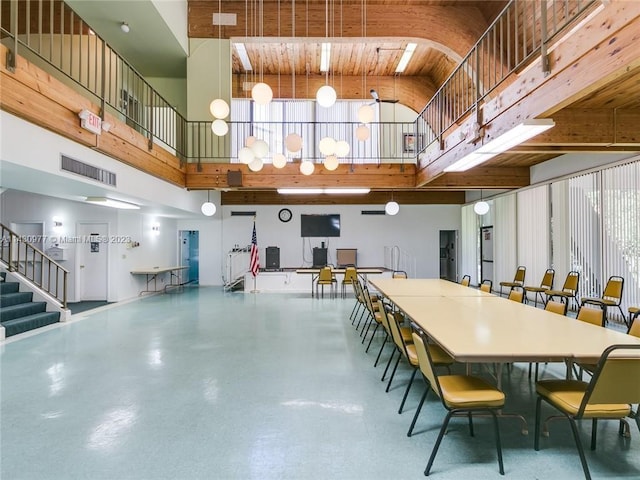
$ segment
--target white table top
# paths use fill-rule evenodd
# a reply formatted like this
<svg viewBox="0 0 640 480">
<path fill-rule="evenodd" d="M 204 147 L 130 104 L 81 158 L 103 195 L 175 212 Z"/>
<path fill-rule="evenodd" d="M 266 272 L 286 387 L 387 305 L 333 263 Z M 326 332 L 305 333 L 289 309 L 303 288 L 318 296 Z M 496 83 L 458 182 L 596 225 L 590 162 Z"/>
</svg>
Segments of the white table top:
<svg viewBox="0 0 640 480">
<path fill-rule="evenodd" d="M 462 296 L 478 297 L 495 298 L 495 295 L 445 280 L 439 279 L 404 279 L 382 278 L 370 279 L 370 284 L 387 297 L 398 296 L 449 296 L 453 297 Z"/>
<path fill-rule="evenodd" d="M 640 339 L 614 330 L 593 325 L 568 317 L 492 295 L 484 296 L 430 296 L 426 293 L 420 296 L 402 295 L 389 295 L 389 299 L 457 360 L 463 362 L 560 361 L 566 358 L 581 360 L 596 360 L 607 347 L 614 344 L 640 344 Z M 439 287 L 435 285 L 430 293 L 437 292 Z M 435 279 L 434 284 L 441 281 Z"/>
<path fill-rule="evenodd" d="M 131 274 L 139 275 L 143 274 L 147 275 L 163 273 L 173 271 L 188 269 L 188 266 L 174 266 L 172 267 L 155 267 L 141 268 L 134 270 L 130 271 Z"/>
</svg>

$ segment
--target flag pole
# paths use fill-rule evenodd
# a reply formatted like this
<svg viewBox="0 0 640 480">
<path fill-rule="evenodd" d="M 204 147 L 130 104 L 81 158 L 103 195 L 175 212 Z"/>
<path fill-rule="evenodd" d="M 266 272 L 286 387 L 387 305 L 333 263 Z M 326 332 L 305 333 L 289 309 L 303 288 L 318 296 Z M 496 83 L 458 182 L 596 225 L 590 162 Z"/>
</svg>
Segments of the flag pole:
<svg viewBox="0 0 640 480">
<path fill-rule="evenodd" d="M 253 288 L 250 293 L 259 293 L 256 287 L 256 278 L 259 272 L 259 252 L 257 242 L 257 238 L 255 220 L 255 214 L 253 220 L 253 226 L 251 246 L 250 257 L 250 268 L 253 278 Z"/>
</svg>

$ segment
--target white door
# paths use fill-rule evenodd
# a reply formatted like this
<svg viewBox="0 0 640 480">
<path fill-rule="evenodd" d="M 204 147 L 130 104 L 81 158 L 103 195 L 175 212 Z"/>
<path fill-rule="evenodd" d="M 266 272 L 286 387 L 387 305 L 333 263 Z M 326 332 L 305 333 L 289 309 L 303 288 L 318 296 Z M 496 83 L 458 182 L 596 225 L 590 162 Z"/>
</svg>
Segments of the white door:
<svg viewBox="0 0 640 480">
<path fill-rule="evenodd" d="M 77 245 L 78 251 L 79 268 L 78 279 L 79 297 L 81 301 L 107 301 L 108 269 L 108 225 L 105 223 L 82 223 L 78 225 L 78 235 L 79 241 Z"/>
</svg>

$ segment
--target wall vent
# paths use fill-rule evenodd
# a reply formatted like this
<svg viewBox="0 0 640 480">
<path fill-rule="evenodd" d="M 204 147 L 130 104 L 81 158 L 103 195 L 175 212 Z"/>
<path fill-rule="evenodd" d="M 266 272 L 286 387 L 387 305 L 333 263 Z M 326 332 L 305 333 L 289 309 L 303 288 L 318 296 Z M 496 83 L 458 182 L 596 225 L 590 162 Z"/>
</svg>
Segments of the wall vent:
<svg viewBox="0 0 640 480">
<path fill-rule="evenodd" d="M 257 212 L 253 211 L 231 211 L 231 216 L 255 216 Z"/>
<path fill-rule="evenodd" d="M 91 179 L 110 186 L 116 186 L 116 174 L 112 172 L 87 164 L 61 154 L 61 170 L 65 171 Z"/>
<path fill-rule="evenodd" d="M 385 210 L 362 210 L 361 213 L 363 215 L 385 215 Z"/>
</svg>

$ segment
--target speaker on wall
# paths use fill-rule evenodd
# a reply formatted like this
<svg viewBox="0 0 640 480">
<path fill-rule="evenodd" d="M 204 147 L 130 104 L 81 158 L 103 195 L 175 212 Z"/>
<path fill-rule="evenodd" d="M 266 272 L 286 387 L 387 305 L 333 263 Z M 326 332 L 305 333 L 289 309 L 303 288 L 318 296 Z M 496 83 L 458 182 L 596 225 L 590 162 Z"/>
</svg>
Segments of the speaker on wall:
<svg viewBox="0 0 640 480">
<path fill-rule="evenodd" d="M 242 185 L 242 173 L 241 169 L 236 171 L 228 171 L 227 174 L 227 182 L 228 186 L 233 187 L 241 187 Z"/>
</svg>

